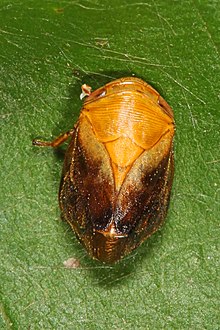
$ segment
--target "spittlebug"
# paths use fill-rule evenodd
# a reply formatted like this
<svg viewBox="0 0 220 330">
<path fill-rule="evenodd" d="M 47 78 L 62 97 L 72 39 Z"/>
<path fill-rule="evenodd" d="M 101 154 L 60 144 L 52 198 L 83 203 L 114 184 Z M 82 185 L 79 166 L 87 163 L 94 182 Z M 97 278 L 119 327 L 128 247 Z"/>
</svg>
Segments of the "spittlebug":
<svg viewBox="0 0 220 330">
<path fill-rule="evenodd" d="M 174 170 L 173 147 L 173 140 L 175 129 L 172 109 L 156 90 L 142 80 L 133 77 L 119 79 L 109 83 L 93 92 L 92 93 L 88 85 L 83 85 L 83 95 L 87 95 L 82 107 L 79 118 L 73 129 L 57 138 L 51 142 L 33 141 L 33 145 L 57 147 L 69 137 L 71 138 L 65 157 L 59 193 L 59 201 L 62 214 L 86 249 L 92 257 L 107 263 L 114 263 L 137 247 L 160 227 L 166 215 L 169 202 Z"/>
</svg>

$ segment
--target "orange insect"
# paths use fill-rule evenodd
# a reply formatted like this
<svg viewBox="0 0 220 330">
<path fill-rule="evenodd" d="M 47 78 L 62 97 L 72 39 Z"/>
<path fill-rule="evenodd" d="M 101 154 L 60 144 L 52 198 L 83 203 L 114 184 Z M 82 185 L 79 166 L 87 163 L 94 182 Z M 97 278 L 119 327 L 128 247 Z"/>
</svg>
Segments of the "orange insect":
<svg viewBox="0 0 220 330">
<path fill-rule="evenodd" d="M 33 139 L 33 145 L 57 147 L 69 137 L 71 138 L 65 157 L 59 193 L 59 201 L 62 214 L 86 249 L 92 257 L 107 263 L 114 263 L 137 247 L 160 227 L 166 215 L 169 202 L 174 170 L 173 147 L 173 140 L 175 129 L 172 109 L 156 90 L 142 80 L 134 77 L 128 77 L 115 80 L 92 92 L 88 85 L 83 85 L 83 95 L 88 95 L 84 102 L 79 118 L 74 128 L 51 142 L 44 142 Z"/>
</svg>

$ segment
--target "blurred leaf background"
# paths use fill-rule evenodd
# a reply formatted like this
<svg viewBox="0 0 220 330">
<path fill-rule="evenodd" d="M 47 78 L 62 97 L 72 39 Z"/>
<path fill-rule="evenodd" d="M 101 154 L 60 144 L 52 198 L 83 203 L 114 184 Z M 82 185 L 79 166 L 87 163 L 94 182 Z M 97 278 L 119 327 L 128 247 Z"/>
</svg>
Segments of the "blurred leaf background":
<svg viewBox="0 0 220 330">
<path fill-rule="evenodd" d="M 0 25 L 1 55 L 0 160 L 0 204 L 1 308 L 0 329 L 206 329 L 215 330 L 220 329 L 219 297 L 220 293 L 219 277 L 220 151 L 219 145 L 220 103 L 220 2 L 215 0 L 173 1 L 158 0 L 141 2 L 120 0 L 32 1 L 2 0 L 0 4 Z M 39 136 L 49 140 L 72 127 L 77 118 L 81 105 L 79 97 L 82 83 L 87 83 L 95 89 L 116 78 L 135 74 L 154 86 L 174 109 L 176 123 L 175 154 L 176 165 L 175 178 L 169 212 L 165 225 L 138 249 L 114 267 L 106 266 L 89 258 L 72 233 L 67 224 L 61 221 L 57 198 L 63 155 L 53 150 L 32 147 L 31 139 Z M 66 269 L 62 263 L 70 257 L 80 260 L 80 268 Z"/>
</svg>

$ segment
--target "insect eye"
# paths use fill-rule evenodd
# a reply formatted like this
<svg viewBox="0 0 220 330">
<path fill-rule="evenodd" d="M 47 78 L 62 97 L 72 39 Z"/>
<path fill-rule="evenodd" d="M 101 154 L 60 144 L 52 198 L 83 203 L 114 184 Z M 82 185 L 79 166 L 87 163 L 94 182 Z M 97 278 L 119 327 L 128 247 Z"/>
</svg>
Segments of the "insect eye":
<svg viewBox="0 0 220 330">
<path fill-rule="evenodd" d="M 86 100 L 86 103 L 92 102 L 101 98 L 105 96 L 106 96 L 107 92 L 107 90 L 103 88 L 101 90 L 93 91 L 95 92 L 91 93 Z"/>
<path fill-rule="evenodd" d="M 107 92 L 105 91 L 107 90 L 102 90 L 98 96 L 97 94 L 97 98 L 100 98 L 105 96 Z"/>
</svg>

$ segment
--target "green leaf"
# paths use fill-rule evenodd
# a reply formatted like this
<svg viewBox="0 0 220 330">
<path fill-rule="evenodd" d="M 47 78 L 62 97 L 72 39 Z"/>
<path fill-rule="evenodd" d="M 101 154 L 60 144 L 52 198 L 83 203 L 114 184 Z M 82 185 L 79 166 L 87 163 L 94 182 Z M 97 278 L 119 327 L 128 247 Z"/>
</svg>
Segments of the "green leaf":
<svg viewBox="0 0 220 330">
<path fill-rule="evenodd" d="M 14 1 L 2 0 L 0 5 L 1 73 L 0 143 L 1 185 L 0 201 L 1 263 L 1 329 L 200 329 L 219 330 L 219 274 L 220 154 L 219 150 L 220 98 L 220 2 L 213 0 L 177 1 L 161 0 L 142 2 L 120 0 L 104 1 L 39 1 Z M 79 97 L 82 83 L 88 83 L 94 89 L 116 78 L 134 74 L 153 85 L 174 109 L 176 125 L 175 152 L 175 178 L 169 212 L 165 225 L 132 254 L 114 266 L 106 266 L 89 258 L 65 222 L 61 222 L 57 197 L 63 156 L 48 148 L 34 148 L 31 144 L 32 139 L 39 136 L 49 140 L 72 127 L 77 118 L 81 105 Z M 72 257 L 80 261 L 80 268 L 66 269 L 62 263 Z"/>
</svg>

